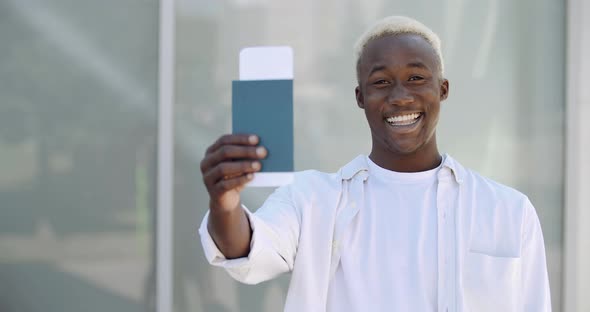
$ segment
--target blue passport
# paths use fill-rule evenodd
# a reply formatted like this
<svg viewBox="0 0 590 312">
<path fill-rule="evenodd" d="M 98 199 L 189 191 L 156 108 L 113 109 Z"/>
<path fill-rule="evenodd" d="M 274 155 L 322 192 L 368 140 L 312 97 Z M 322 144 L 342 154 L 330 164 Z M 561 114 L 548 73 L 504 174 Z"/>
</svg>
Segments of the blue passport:
<svg viewBox="0 0 590 312">
<path fill-rule="evenodd" d="M 233 80 L 232 85 L 232 133 L 237 134 L 255 134 L 259 136 L 261 145 L 267 149 L 268 153 L 267 157 L 261 161 L 262 165 L 262 172 L 292 172 L 294 168 L 294 146 L 293 123 L 293 80 Z"/>
</svg>

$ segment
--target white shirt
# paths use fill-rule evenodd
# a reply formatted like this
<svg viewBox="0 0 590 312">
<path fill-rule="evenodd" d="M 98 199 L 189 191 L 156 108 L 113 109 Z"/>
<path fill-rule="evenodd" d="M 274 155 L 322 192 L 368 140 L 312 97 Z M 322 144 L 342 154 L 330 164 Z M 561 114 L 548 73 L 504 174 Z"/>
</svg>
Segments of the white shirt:
<svg viewBox="0 0 590 312">
<path fill-rule="evenodd" d="M 447 154 L 437 176 L 437 275 L 437 312 L 482 312 L 493 311 L 544 312 L 551 311 L 550 297 L 543 238 L 539 221 L 534 208 L 527 197 L 515 190 L 485 178 L 463 167 Z M 215 245 L 207 230 L 208 213 L 204 218 L 199 231 L 207 260 L 214 265 L 224 267 L 232 277 L 244 283 L 253 284 L 273 278 L 282 273 L 291 271 L 292 275 L 285 305 L 285 312 L 326 311 L 329 288 L 340 263 L 342 238 L 359 222 L 359 211 L 364 210 L 368 186 L 367 181 L 372 178 L 365 156 L 361 155 L 340 169 L 337 173 L 329 174 L 316 171 L 307 171 L 296 173 L 292 184 L 277 189 L 254 215 L 244 208 L 253 230 L 250 254 L 244 258 L 227 260 Z M 371 302 L 365 302 L 365 307 L 369 310 Z"/>
<path fill-rule="evenodd" d="M 329 289 L 327 311 L 436 311 L 437 301 L 437 245 L 436 174 L 440 167 L 423 172 L 405 173 L 390 171 L 380 167 L 367 157 L 371 179 L 367 179 L 367 186 L 364 209 L 358 212 L 358 220 L 342 238 L 340 263 L 330 284 Z"/>
</svg>

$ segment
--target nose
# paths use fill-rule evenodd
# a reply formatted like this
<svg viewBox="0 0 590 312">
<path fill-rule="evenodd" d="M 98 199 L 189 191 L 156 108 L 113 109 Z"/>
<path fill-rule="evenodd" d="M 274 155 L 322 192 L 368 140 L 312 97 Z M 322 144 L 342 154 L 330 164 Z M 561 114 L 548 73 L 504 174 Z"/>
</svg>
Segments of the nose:
<svg viewBox="0 0 590 312">
<path fill-rule="evenodd" d="M 408 105 L 414 102 L 414 98 L 412 95 L 403 84 L 396 84 L 392 89 L 389 95 L 388 102 L 389 103 L 393 105 L 403 106 Z"/>
</svg>

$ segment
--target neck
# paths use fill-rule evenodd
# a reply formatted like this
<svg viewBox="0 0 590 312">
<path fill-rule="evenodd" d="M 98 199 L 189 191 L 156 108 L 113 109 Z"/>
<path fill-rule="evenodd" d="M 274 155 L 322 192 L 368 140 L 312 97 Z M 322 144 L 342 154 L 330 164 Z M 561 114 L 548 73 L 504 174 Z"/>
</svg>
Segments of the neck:
<svg viewBox="0 0 590 312">
<path fill-rule="evenodd" d="M 374 147 L 369 156 L 374 163 L 381 167 L 392 171 L 401 172 L 415 172 L 426 171 L 438 167 L 442 161 L 442 157 L 438 151 L 436 144 L 433 144 L 428 148 L 410 153 L 405 154 L 401 153 L 383 152 L 377 151 Z"/>
</svg>

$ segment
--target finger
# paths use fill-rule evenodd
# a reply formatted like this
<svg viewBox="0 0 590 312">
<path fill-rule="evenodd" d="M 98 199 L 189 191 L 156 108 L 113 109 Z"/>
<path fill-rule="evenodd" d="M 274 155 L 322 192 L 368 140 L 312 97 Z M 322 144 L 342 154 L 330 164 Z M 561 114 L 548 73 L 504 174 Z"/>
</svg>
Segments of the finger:
<svg viewBox="0 0 590 312">
<path fill-rule="evenodd" d="M 211 170 L 206 173 L 203 177 L 205 184 L 213 185 L 214 184 L 221 180 L 225 180 L 229 179 L 249 173 L 252 173 L 260 170 L 261 166 L 260 162 L 256 161 L 237 161 L 233 162 L 224 162 L 219 164 Z"/>
<path fill-rule="evenodd" d="M 207 149 L 206 154 L 209 154 L 214 152 L 218 149 L 224 145 L 254 145 L 258 144 L 259 140 L 258 136 L 250 134 L 227 134 L 222 136 L 218 139 Z"/>
<path fill-rule="evenodd" d="M 254 146 L 226 145 L 224 145 L 218 149 L 213 153 L 206 156 L 201 163 L 201 169 L 203 173 L 204 173 L 213 168 L 219 164 L 225 161 L 231 161 L 235 159 L 250 159 L 254 160 L 259 159 L 266 157 L 267 153 L 266 149 L 261 146 L 256 147 Z"/>
<path fill-rule="evenodd" d="M 226 192 L 230 190 L 235 189 L 242 190 L 246 183 L 253 179 L 254 174 L 252 173 L 248 173 L 234 178 L 222 180 L 217 183 L 216 186 L 219 192 Z"/>
</svg>

